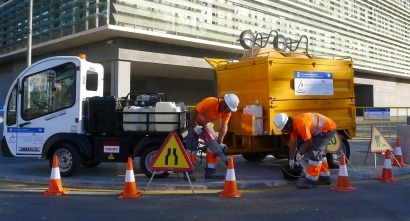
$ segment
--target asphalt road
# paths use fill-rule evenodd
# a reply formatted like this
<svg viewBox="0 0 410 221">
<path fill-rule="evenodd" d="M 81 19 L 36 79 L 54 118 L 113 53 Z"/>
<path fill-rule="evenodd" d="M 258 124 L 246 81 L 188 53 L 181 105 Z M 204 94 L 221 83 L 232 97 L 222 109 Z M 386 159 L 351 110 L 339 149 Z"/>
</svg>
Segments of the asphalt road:
<svg viewBox="0 0 410 221">
<path fill-rule="evenodd" d="M 236 180 L 237 188 L 242 190 L 295 185 L 296 181 L 288 181 L 283 178 L 281 167 L 286 163 L 286 160 L 279 160 L 272 157 L 268 157 L 264 160 L 259 162 L 248 162 L 239 155 L 234 156 L 234 168 L 236 175 Z M 97 189 L 120 190 L 123 188 L 126 170 L 126 163 L 103 163 L 95 168 L 88 168 L 82 167 L 77 173 L 70 177 L 62 177 L 62 183 L 65 188 L 88 188 Z M 48 165 L 48 161 L 34 158 L 8 158 L 0 156 L 0 181 L 7 182 L 14 182 L 28 184 L 32 184 L 47 185 L 50 177 L 50 169 Z M 347 166 L 349 180 L 359 180 L 374 179 L 381 176 L 384 164 L 384 155 L 379 155 L 367 154 L 369 144 L 369 140 L 356 139 L 350 141 L 351 149 L 351 154 Z M 191 189 L 189 183 L 183 179 L 182 173 L 173 173 L 168 178 L 158 179 L 153 179 L 148 190 L 181 190 Z M 224 189 L 225 180 L 215 180 L 203 179 L 203 170 L 205 158 L 201 165 L 195 167 L 195 174 L 199 179 L 193 183 L 193 190 L 214 189 Z M 138 163 L 134 161 L 134 173 L 137 186 L 140 189 L 146 189 L 150 179 L 140 172 L 138 167 Z M 401 168 L 397 167 L 392 168 L 393 175 L 403 175 L 410 174 L 410 166 Z M 333 184 L 337 182 L 339 169 L 331 169 L 331 179 Z M 218 165 L 218 173 L 225 175 L 227 171 L 225 165 Z M 394 140 L 389 143 L 394 146 Z"/>
<path fill-rule="evenodd" d="M 341 192 L 332 190 L 327 186 L 321 186 L 314 189 L 300 190 L 292 186 L 272 187 L 253 190 L 241 190 L 243 194 L 241 198 L 222 198 L 218 196 L 219 190 L 202 190 L 193 195 L 188 191 L 145 191 L 140 199 L 118 199 L 118 191 L 76 190 L 71 190 L 69 194 L 64 196 L 43 196 L 41 188 L 34 186 L 27 186 L 23 189 L 19 186 L 10 185 L 10 190 L 0 189 L 0 214 L 1 220 L 15 221 L 26 220 L 56 220 L 60 221 L 83 220 L 207 220 L 225 220 L 246 221 L 250 220 L 267 221 L 276 220 L 281 221 L 296 220 L 300 221 L 309 220 L 324 221 L 328 220 L 339 221 L 339 220 L 376 221 L 394 220 L 401 221 L 409 220 L 408 206 L 410 202 L 409 192 L 410 184 L 410 175 L 396 177 L 401 181 L 391 183 L 378 181 L 374 179 L 367 179 L 351 182 L 351 185 L 358 189 L 352 192 Z"/>
</svg>

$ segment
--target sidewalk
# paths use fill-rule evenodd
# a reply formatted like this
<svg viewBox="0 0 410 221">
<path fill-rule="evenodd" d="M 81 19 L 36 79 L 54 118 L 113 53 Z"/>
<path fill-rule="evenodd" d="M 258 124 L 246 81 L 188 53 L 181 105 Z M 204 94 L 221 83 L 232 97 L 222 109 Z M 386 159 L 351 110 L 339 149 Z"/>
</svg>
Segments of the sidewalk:
<svg viewBox="0 0 410 221">
<path fill-rule="evenodd" d="M 234 167 L 236 174 L 237 185 L 238 189 L 251 189 L 295 185 L 297 181 L 288 181 L 283 178 L 281 169 L 283 165 L 287 163 L 287 160 L 278 160 L 271 156 L 260 162 L 249 162 L 244 159 L 239 154 L 234 157 Z M 77 173 L 70 177 L 62 177 L 62 181 L 64 188 L 80 188 L 112 190 L 121 190 L 123 187 L 126 169 L 126 163 L 102 163 L 94 168 L 89 168 L 81 167 Z M 50 174 L 50 170 L 47 160 L 34 159 L 30 158 L 7 158 L 0 156 L 0 181 L 30 184 L 48 185 Z M 384 155 L 369 153 L 366 160 L 367 152 L 370 140 L 366 139 L 355 139 L 350 141 L 351 149 L 350 159 L 347 163 L 348 175 L 351 181 L 367 179 L 374 179 L 380 176 L 383 169 L 384 159 Z M 184 180 L 182 173 L 173 173 L 169 177 L 160 179 L 153 179 L 148 190 L 165 190 L 190 189 L 189 182 Z M 196 166 L 194 174 L 198 179 L 192 182 L 194 189 L 223 189 L 225 181 L 221 180 L 203 179 L 203 168 L 206 160 L 203 157 L 201 166 Z M 140 172 L 134 159 L 134 173 L 138 189 L 145 189 L 150 179 Z M 393 167 L 393 176 L 410 174 L 410 166 L 401 168 L 399 167 Z M 339 169 L 332 169 L 331 174 L 332 186 L 336 183 L 338 176 Z M 217 171 L 221 174 L 226 175 L 226 167 L 222 165 L 218 165 Z M 393 149 L 395 141 L 388 140 Z M 373 166 L 376 158 L 376 168 Z"/>
</svg>

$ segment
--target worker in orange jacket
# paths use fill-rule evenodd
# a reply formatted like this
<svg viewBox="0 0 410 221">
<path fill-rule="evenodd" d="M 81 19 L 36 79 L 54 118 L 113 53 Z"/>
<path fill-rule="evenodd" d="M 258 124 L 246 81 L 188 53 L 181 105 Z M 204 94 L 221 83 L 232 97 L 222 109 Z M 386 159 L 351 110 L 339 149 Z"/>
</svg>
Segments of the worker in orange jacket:
<svg viewBox="0 0 410 221">
<path fill-rule="evenodd" d="M 304 182 L 298 183 L 296 187 L 303 189 L 313 188 L 317 185 L 330 185 L 330 172 L 326 157 L 326 149 L 329 142 L 336 133 L 336 123 L 328 117 L 318 113 L 303 113 L 293 118 L 288 116 L 286 113 L 280 113 L 275 115 L 273 122 L 277 130 L 281 131 L 285 133 L 290 133 L 289 154 L 289 165 L 292 169 L 294 166 L 295 152 L 296 154 L 296 162 L 302 162 L 304 156 L 306 153 L 308 160 L 308 164 L 305 173 L 305 178 Z M 297 153 L 297 140 L 300 136 L 304 142 Z"/>
<path fill-rule="evenodd" d="M 226 157 L 220 152 L 225 152 L 227 147 L 223 144 L 223 140 L 227 132 L 228 124 L 231 116 L 231 112 L 236 112 L 239 102 L 238 97 L 234 94 L 226 94 L 223 99 L 212 97 L 205 98 L 194 107 L 190 113 L 190 122 L 188 128 L 188 132 L 186 145 L 187 153 L 192 163 L 194 164 L 197 155 L 198 147 L 198 138 L 202 138 L 205 132 L 209 134 L 209 130 L 206 128 L 208 124 L 220 119 L 220 126 L 217 138 L 212 136 L 214 142 L 207 144 L 206 157 L 205 178 L 220 179 L 224 179 L 224 175 L 217 175 L 216 172 L 217 156 Z M 189 177 L 192 180 L 196 180 L 195 179 L 190 172 Z M 215 150 L 225 149 L 221 151 L 217 151 Z"/>
</svg>

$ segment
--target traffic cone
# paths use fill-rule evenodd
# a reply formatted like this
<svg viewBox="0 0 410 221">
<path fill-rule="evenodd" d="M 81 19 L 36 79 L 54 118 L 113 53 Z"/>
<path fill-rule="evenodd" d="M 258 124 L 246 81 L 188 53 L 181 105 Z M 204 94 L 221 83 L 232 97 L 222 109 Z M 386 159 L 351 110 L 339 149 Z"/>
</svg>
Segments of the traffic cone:
<svg viewBox="0 0 410 221">
<path fill-rule="evenodd" d="M 404 162 L 401 149 L 400 140 L 398 137 L 396 140 L 396 146 L 394 150 L 394 157 L 395 159 L 392 164 L 393 166 L 404 167 L 408 165 Z"/>
<path fill-rule="evenodd" d="M 132 160 L 131 157 L 128 157 L 125 180 L 123 193 L 122 191 L 122 194 L 121 192 L 118 198 L 126 199 L 127 198 L 140 198 L 141 196 L 141 192 L 139 192 L 138 193 L 133 170 Z"/>
<path fill-rule="evenodd" d="M 43 194 L 49 196 L 55 196 L 64 195 L 68 193 L 69 191 L 65 189 L 62 188 L 62 184 L 60 174 L 57 155 L 54 155 L 53 157 L 53 161 L 51 173 L 48 190 L 44 191 Z"/>
<path fill-rule="evenodd" d="M 397 179 L 393 177 L 392 166 L 390 154 L 390 150 L 387 149 L 385 155 L 384 167 L 383 168 L 381 177 L 377 178 L 378 180 L 388 182 L 395 182 L 399 181 Z"/>
<path fill-rule="evenodd" d="M 230 198 L 237 198 L 242 196 L 242 193 L 237 190 L 236 180 L 233 162 L 233 158 L 229 156 L 228 161 L 228 167 L 225 180 L 224 189 L 223 191 L 219 193 L 220 198 L 221 197 Z"/>
<path fill-rule="evenodd" d="M 351 186 L 350 186 L 349 182 L 348 175 L 345 158 L 345 155 L 342 153 L 341 155 L 339 169 L 338 177 L 336 186 L 332 187 L 331 189 L 338 191 L 350 192 L 355 190 L 358 189 Z"/>
</svg>

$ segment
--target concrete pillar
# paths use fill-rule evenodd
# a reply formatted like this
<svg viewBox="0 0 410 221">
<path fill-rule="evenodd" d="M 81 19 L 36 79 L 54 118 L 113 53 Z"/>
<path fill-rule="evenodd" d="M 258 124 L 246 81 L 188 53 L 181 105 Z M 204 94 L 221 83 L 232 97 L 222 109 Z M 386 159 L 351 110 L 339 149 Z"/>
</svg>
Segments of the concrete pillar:
<svg viewBox="0 0 410 221">
<path fill-rule="evenodd" d="M 124 97 L 130 92 L 131 72 L 131 63 L 126 61 L 122 61 L 116 60 L 111 62 L 111 91 L 110 95 L 112 96 L 119 97 Z"/>
<path fill-rule="evenodd" d="M 405 163 L 410 164 L 410 125 L 401 125 L 397 126 L 397 138 L 399 138 L 403 157 Z"/>
</svg>

